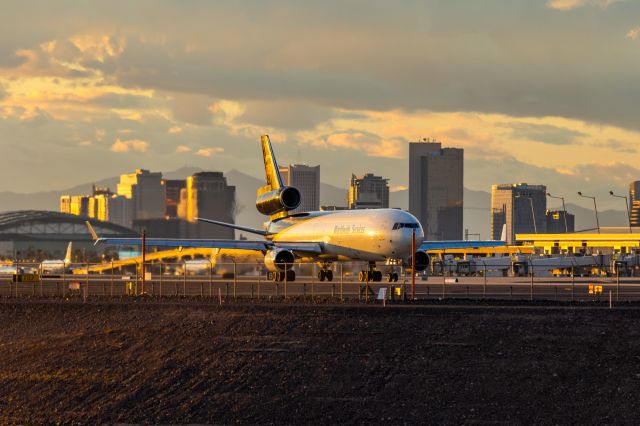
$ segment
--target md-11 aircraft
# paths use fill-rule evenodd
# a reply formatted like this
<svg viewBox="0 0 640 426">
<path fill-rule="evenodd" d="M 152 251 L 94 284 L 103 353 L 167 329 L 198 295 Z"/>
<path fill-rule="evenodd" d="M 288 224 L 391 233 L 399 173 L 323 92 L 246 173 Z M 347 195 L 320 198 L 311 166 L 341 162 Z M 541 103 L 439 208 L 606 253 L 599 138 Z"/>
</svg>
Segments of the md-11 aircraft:
<svg viewBox="0 0 640 426">
<path fill-rule="evenodd" d="M 376 262 L 384 262 L 390 266 L 386 279 L 390 282 L 398 280 L 398 273 L 393 270 L 394 265 L 411 264 L 412 248 L 412 236 L 415 232 L 416 247 L 423 241 L 424 233 L 419 221 L 408 212 L 396 209 L 381 209 L 326 211 L 315 211 L 292 214 L 288 213 L 300 206 L 301 194 L 296 187 L 284 186 L 268 134 L 262 135 L 261 141 L 266 180 L 266 185 L 257 190 L 256 208 L 259 212 L 269 217 L 262 230 L 203 218 L 197 220 L 262 236 L 265 240 L 176 239 L 146 238 L 145 245 L 164 247 L 201 247 L 260 251 L 264 254 L 264 262 L 269 272 L 269 278 L 275 281 L 295 281 L 295 272 L 292 268 L 295 262 L 317 262 L 321 267 L 317 277 L 321 281 L 333 281 L 331 263 L 337 261 L 363 261 L 368 263 L 368 268 L 359 272 L 359 281 L 382 281 L 383 272 L 376 269 Z M 141 238 L 99 238 L 88 222 L 87 224 L 95 242 L 113 245 L 141 245 Z M 422 271 L 429 266 L 429 256 L 421 249 L 414 253 L 415 271 Z"/>
</svg>

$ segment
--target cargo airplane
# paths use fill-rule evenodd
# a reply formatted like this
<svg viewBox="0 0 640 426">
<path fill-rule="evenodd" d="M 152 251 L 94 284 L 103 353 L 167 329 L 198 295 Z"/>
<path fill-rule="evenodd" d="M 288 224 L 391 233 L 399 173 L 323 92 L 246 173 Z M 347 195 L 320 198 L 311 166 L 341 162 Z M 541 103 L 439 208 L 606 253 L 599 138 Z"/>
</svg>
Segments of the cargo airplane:
<svg viewBox="0 0 640 426">
<path fill-rule="evenodd" d="M 292 268 L 295 262 L 316 262 L 322 266 L 317 278 L 321 281 L 333 281 L 331 263 L 337 261 L 362 261 L 368 263 L 368 268 L 359 272 L 359 281 L 382 281 L 383 273 L 376 269 L 376 262 L 384 262 L 390 267 L 386 277 L 389 282 L 398 281 L 398 273 L 394 271 L 394 265 L 409 264 L 412 254 L 412 236 L 415 232 L 416 248 L 423 242 L 424 233 L 419 221 L 408 212 L 397 209 L 381 209 L 326 211 L 315 211 L 291 214 L 301 203 L 301 194 L 297 188 L 283 184 L 271 143 L 267 135 L 262 135 L 261 140 L 266 179 L 266 185 L 257 191 L 256 207 L 259 212 L 269 217 L 262 230 L 203 218 L 197 220 L 262 236 L 265 240 L 248 241 L 240 240 L 145 238 L 145 244 L 149 246 L 174 247 L 200 247 L 262 251 L 269 278 L 275 281 L 295 281 L 295 272 Z M 115 245 L 141 245 L 141 238 L 99 238 L 87 222 L 90 231 L 96 243 Z M 420 272 L 429 266 L 429 257 L 423 250 L 415 250 L 415 269 Z"/>
</svg>

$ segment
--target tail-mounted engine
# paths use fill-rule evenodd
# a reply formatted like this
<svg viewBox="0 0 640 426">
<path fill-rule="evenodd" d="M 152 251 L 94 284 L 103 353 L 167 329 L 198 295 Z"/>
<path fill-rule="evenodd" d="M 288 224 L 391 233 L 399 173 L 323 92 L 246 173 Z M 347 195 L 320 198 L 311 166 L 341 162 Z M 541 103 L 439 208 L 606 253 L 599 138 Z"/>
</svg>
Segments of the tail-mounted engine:
<svg viewBox="0 0 640 426">
<path fill-rule="evenodd" d="M 290 270 L 295 262 L 295 257 L 292 251 L 284 249 L 275 248 L 267 252 L 264 258 L 265 265 L 269 271 L 275 272 L 280 271 Z"/>
<path fill-rule="evenodd" d="M 415 259 L 415 271 L 418 272 L 427 269 L 430 263 L 430 258 L 428 254 L 426 252 L 422 251 L 416 251 L 414 255 Z M 410 259 L 409 265 L 411 265 L 411 261 Z"/>
<path fill-rule="evenodd" d="M 256 202 L 256 207 L 259 212 L 265 215 L 274 216 L 295 209 L 300 205 L 301 199 L 300 191 L 294 187 L 286 186 L 281 188 L 270 190 L 270 187 L 264 187 L 259 190 Z M 262 192 L 263 188 L 267 190 L 266 192 Z"/>
</svg>

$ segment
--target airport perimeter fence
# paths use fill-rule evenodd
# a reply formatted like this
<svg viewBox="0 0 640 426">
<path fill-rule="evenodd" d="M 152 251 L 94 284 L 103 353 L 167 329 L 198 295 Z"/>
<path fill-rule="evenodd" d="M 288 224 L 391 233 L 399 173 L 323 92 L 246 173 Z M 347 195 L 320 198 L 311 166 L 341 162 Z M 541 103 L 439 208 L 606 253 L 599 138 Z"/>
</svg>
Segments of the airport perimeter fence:
<svg viewBox="0 0 640 426">
<path fill-rule="evenodd" d="M 116 262 L 96 264 L 74 264 L 59 270 L 44 269 L 40 264 L 19 263 L 15 265 L 15 273 L 0 274 L 0 297 L 78 297 L 82 298 L 109 297 L 117 298 L 142 296 L 161 297 L 195 297 L 225 300 L 246 298 L 257 299 L 330 299 L 344 301 L 404 301 L 414 299 L 492 299 L 576 301 L 610 300 L 614 302 L 640 300 L 640 277 L 620 277 L 613 268 L 601 268 L 596 276 L 572 274 L 568 276 L 551 276 L 548 271 L 530 271 L 525 275 L 511 276 L 488 270 L 461 275 L 454 274 L 434 275 L 418 272 L 413 280 L 410 272 L 401 267 L 378 266 L 383 279 L 379 281 L 359 282 L 360 271 L 367 269 L 367 265 L 360 263 L 332 263 L 331 268 L 332 281 L 317 275 L 322 268 L 317 264 L 293 264 L 294 280 L 283 274 L 280 281 L 274 281 L 262 263 L 217 263 L 204 260 L 200 262 L 155 263 L 128 265 L 120 265 Z M 388 281 L 387 271 L 397 271 L 397 280 Z"/>
</svg>

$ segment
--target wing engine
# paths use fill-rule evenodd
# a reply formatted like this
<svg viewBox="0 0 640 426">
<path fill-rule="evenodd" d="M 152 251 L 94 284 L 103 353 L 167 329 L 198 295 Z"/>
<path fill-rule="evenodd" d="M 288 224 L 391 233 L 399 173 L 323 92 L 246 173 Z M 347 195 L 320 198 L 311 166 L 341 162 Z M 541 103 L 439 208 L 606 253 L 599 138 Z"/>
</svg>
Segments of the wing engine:
<svg viewBox="0 0 640 426">
<path fill-rule="evenodd" d="M 290 270 L 295 262 L 295 255 L 291 250 L 275 248 L 268 251 L 265 255 L 264 259 L 265 265 L 269 271 L 275 272 L 280 271 Z"/>
</svg>

